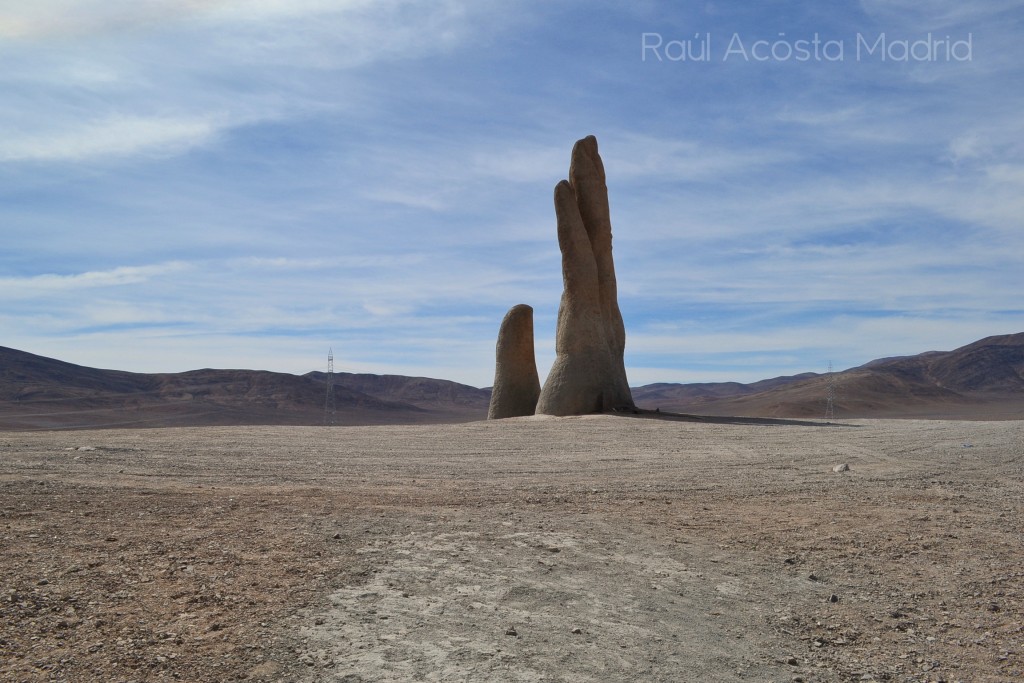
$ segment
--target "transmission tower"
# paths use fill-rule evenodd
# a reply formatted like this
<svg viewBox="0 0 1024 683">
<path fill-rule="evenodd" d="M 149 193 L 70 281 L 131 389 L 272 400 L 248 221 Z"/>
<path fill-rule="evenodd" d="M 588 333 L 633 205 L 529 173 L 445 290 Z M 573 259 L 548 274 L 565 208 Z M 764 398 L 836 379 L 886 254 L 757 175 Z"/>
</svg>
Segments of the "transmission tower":
<svg viewBox="0 0 1024 683">
<path fill-rule="evenodd" d="M 336 409 L 334 390 L 334 384 L 335 380 L 334 373 L 334 369 L 333 348 L 330 348 L 328 358 L 326 383 L 327 385 L 324 412 L 324 426 L 335 425 Z"/>
<path fill-rule="evenodd" d="M 835 419 L 835 400 L 836 396 L 835 375 L 833 371 L 833 366 L 831 361 L 829 361 L 826 379 L 826 398 L 825 419 L 830 421 Z"/>
</svg>

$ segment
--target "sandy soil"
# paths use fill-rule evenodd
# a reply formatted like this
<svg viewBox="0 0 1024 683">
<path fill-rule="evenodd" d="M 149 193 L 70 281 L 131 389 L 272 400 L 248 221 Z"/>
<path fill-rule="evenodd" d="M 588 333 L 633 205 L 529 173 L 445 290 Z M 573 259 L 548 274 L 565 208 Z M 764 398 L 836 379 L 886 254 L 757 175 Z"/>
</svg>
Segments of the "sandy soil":
<svg viewBox="0 0 1024 683">
<path fill-rule="evenodd" d="M 0 433 L 0 680 L 7 681 L 780 681 L 1015 681 L 1024 675 L 1024 422 L 858 421 L 839 426 L 716 424 L 596 416 L 404 427 L 267 427 Z"/>
</svg>

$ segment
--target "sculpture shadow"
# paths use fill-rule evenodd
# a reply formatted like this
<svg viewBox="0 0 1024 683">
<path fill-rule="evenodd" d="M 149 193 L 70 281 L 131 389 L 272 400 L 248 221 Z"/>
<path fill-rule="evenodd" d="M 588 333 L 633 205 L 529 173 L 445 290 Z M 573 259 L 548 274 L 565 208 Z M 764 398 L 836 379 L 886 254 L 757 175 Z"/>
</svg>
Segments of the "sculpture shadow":
<svg viewBox="0 0 1024 683">
<path fill-rule="evenodd" d="M 615 411 L 607 411 L 603 414 L 623 417 L 709 424 L 742 425 L 777 426 L 828 427 L 859 428 L 859 425 L 841 423 L 780 418 L 743 417 L 729 416 L 711 416 L 677 413 L 637 408 L 633 410 Z"/>
</svg>

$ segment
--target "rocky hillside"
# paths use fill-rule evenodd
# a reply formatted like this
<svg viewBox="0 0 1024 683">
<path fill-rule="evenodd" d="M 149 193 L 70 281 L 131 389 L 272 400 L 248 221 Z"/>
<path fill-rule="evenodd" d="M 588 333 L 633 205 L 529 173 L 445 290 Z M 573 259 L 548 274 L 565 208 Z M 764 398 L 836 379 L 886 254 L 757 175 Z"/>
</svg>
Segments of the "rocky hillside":
<svg viewBox="0 0 1024 683">
<path fill-rule="evenodd" d="M 879 359 L 834 375 L 836 417 L 912 417 L 986 419 L 1024 419 L 1024 332 L 986 338 L 949 352 L 927 352 L 912 356 Z M 726 383 L 714 384 L 648 385 L 633 390 L 635 400 L 640 407 L 698 414 L 773 417 L 823 417 L 829 379 L 824 375 L 808 373 L 749 384 Z"/>
<path fill-rule="evenodd" d="M 0 429 L 51 429 L 126 426 L 151 427 L 193 425 L 285 424 L 312 425 L 325 423 L 326 386 L 321 372 L 300 376 L 265 371 L 210 369 L 164 374 L 147 374 L 89 368 L 0 346 Z M 441 380 L 338 374 L 334 385 L 334 424 L 388 424 L 468 421 L 485 417 L 488 392 Z"/>
<path fill-rule="evenodd" d="M 84 367 L 0 346 L 0 429 L 45 429 L 206 425 L 321 425 L 325 422 L 326 378 L 322 371 L 298 375 L 252 370 L 207 369 L 165 374 L 144 374 Z M 975 419 L 1024 419 L 1024 333 L 986 338 L 949 352 L 928 352 L 912 356 L 879 359 L 834 375 L 837 417 L 915 417 Z M 489 391 L 445 380 L 389 375 L 337 373 L 335 377 L 333 425 L 463 422 L 486 418 Z M 806 373 L 751 383 L 652 384 L 632 389 L 639 407 L 700 415 L 811 418 L 824 417 L 828 376 Z"/>
</svg>

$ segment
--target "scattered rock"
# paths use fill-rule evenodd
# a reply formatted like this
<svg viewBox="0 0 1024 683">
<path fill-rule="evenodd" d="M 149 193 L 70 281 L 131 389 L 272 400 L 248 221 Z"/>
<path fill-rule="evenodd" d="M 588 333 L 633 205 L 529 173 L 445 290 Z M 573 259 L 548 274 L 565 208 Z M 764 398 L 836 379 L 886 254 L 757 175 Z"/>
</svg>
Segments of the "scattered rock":
<svg viewBox="0 0 1024 683">
<path fill-rule="evenodd" d="M 576 634 L 577 635 L 582 634 L 582 629 L 577 627 L 578 628 L 573 628 L 571 631 L 572 634 Z"/>
<path fill-rule="evenodd" d="M 833 603 L 838 603 L 839 599 L 838 595 L 834 594 L 829 595 L 828 602 Z"/>
<path fill-rule="evenodd" d="M 505 635 L 510 636 L 517 636 L 519 635 L 517 629 L 514 627 L 510 627 L 505 630 Z"/>
<path fill-rule="evenodd" d="M 850 466 L 846 462 L 841 464 L 836 465 L 831 469 L 835 473 L 840 473 L 845 472 L 850 470 Z"/>
</svg>

